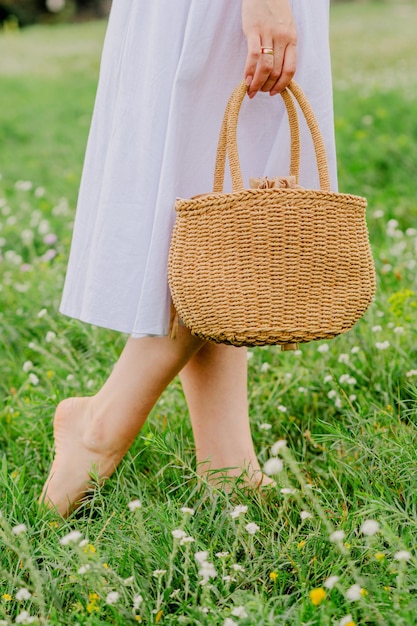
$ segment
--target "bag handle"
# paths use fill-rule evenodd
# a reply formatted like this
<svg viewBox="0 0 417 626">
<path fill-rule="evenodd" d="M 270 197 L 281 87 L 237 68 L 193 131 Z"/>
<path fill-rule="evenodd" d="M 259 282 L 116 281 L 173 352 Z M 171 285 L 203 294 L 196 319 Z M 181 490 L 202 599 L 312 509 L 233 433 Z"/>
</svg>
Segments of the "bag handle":
<svg viewBox="0 0 417 626">
<path fill-rule="evenodd" d="M 320 189 L 327 191 L 331 190 L 326 151 L 323 139 L 314 113 L 304 93 L 293 80 L 281 94 L 286 107 L 289 119 L 291 148 L 290 175 L 295 176 L 298 184 L 300 165 L 300 136 L 297 112 L 293 98 L 296 100 L 305 118 L 313 140 L 319 175 Z M 241 172 L 237 143 L 237 125 L 240 108 L 248 88 L 243 80 L 233 92 L 227 104 L 220 133 L 217 151 L 213 191 L 222 193 L 223 189 L 226 155 L 228 155 L 231 175 L 233 192 L 245 189 Z"/>
</svg>

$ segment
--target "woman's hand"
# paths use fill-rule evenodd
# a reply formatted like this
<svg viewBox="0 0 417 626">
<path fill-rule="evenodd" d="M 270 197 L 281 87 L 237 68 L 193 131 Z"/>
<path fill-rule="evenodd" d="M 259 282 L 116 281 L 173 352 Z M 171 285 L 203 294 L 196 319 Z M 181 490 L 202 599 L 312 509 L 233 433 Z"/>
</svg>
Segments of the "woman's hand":
<svg viewBox="0 0 417 626">
<path fill-rule="evenodd" d="M 242 0 L 242 25 L 244 33 L 247 39 L 248 51 L 244 75 L 248 90 L 249 97 L 253 98 L 259 90 L 269 92 L 271 96 L 279 93 L 289 84 L 295 72 L 296 66 L 296 48 L 297 38 L 295 26 L 289 0 Z"/>
</svg>

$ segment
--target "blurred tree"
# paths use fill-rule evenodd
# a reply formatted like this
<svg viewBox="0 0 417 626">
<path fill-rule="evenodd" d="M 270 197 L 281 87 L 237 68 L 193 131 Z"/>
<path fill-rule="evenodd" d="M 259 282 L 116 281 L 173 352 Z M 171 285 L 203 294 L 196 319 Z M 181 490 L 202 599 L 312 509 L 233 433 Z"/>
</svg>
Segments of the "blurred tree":
<svg viewBox="0 0 417 626">
<path fill-rule="evenodd" d="M 79 15 L 85 18 L 97 18 L 107 16 L 110 8 L 111 0 L 0 0 L 0 22 L 12 18 L 17 19 L 20 25 L 25 25 L 34 23 L 40 21 L 58 21 L 69 20 Z"/>
</svg>

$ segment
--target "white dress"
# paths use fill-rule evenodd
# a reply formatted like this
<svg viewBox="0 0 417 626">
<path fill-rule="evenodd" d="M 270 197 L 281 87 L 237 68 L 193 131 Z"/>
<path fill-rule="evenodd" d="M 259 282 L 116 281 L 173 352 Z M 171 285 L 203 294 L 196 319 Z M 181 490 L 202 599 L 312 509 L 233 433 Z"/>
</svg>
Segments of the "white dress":
<svg viewBox="0 0 417 626">
<path fill-rule="evenodd" d="M 103 52 L 99 83 L 82 178 L 70 256 L 61 309 L 64 314 L 97 325 L 129 333 L 134 337 L 168 334 L 170 318 L 170 296 L 167 280 L 167 261 L 170 239 L 175 216 L 175 197 L 186 197 L 211 191 L 217 139 L 225 105 L 232 90 L 242 80 L 246 54 L 246 42 L 241 25 L 241 2 L 237 0 L 113 0 Z M 311 102 L 325 139 L 334 189 L 336 180 L 331 77 L 328 38 L 329 0 L 291 0 L 299 39 L 296 79 Z M 243 177 L 281 176 L 289 173 L 288 124 L 281 97 L 260 93 L 252 100 L 246 99 L 239 120 L 238 138 Z M 302 136 L 303 145 L 300 184 L 306 187 L 318 187 L 317 174 L 310 138 L 303 127 Z"/>
</svg>

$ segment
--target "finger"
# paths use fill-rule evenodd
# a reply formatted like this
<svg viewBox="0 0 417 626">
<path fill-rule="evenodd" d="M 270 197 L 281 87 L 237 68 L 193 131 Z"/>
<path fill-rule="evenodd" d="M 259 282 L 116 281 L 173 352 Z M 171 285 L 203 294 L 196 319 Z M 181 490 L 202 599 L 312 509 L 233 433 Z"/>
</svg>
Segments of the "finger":
<svg viewBox="0 0 417 626">
<path fill-rule="evenodd" d="M 275 83 L 272 87 L 270 91 L 270 95 L 272 96 L 277 94 L 284 90 L 291 81 L 296 71 L 297 51 L 295 44 L 290 44 L 286 47 L 285 51 L 281 74 Z"/>
<path fill-rule="evenodd" d="M 252 97 L 260 90 L 261 90 L 269 78 L 270 75 L 274 68 L 274 56 L 270 54 L 261 52 L 259 56 L 257 64 L 255 73 L 249 89 L 249 96 Z M 268 46 L 264 46 L 265 48 Z"/>
<path fill-rule="evenodd" d="M 261 49 L 259 36 L 254 33 L 248 35 L 247 40 L 248 52 L 245 65 L 244 74 L 244 78 L 246 83 L 249 88 L 251 84 L 256 71 Z"/>
<path fill-rule="evenodd" d="M 278 46 L 274 48 L 273 67 L 266 81 L 262 87 L 260 91 L 266 92 L 270 91 L 275 85 L 281 76 L 284 62 L 285 52 L 285 47 L 280 48 Z"/>
</svg>

